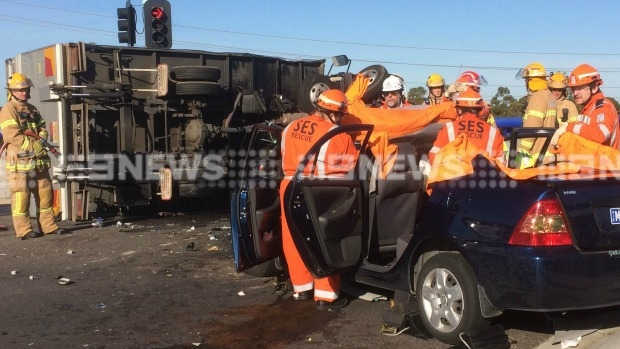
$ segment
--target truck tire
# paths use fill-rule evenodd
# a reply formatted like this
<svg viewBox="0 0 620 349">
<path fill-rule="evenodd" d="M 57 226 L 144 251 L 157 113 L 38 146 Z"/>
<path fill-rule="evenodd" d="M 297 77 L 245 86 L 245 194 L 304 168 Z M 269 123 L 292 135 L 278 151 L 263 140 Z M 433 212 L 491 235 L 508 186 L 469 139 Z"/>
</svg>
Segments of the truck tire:
<svg viewBox="0 0 620 349">
<path fill-rule="evenodd" d="M 362 98 L 365 103 L 371 103 L 374 99 L 378 97 L 382 91 L 383 82 L 389 75 L 385 67 L 381 65 L 371 65 L 361 70 L 359 73 L 368 76 L 370 79 L 369 84 Z"/>
<path fill-rule="evenodd" d="M 298 95 L 297 104 L 299 111 L 311 114 L 315 109 L 315 103 L 319 95 L 323 92 L 329 89 L 338 88 L 338 85 L 330 80 L 329 77 L 322 75 L 312 75 L 303 80 L 298 90 Z"/>
<path fill-rule="evenodd" d="M 180 82 L 176 83 L 176 95 L 181 96 L 195 96 L 216 97 L 220 97 L 222 94 L 222 89 L 220 85 L 215 82 L 199 81 L 188 81 L 186 82 Z"/>
<path fill-rule="evenodd" d="M 179 81 L 200 81 L 217 82 L 221 77 L 221 70 L 218 68 L 210 66 L 178 66 L 170 68 L 170 76 L 172 80 Z"/>
</svg>

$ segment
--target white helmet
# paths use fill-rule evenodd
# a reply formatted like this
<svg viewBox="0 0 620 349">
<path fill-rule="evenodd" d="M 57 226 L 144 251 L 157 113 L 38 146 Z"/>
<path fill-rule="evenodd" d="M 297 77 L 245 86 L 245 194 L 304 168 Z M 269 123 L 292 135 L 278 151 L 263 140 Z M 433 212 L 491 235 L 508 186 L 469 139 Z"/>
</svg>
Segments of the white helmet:
<svg viewBox="0 0 620 349">
<path fill-rule="evenodd" d="M 404 79 L 398 75 L 394 74 L 393 74 L 389 76 L 389 77 L 385 79 L 383 83 L 383 87 L 382 91 L 385 92 L 393 91 L 404 90 L 405 86 L 404 85 Z"/>
</svg>

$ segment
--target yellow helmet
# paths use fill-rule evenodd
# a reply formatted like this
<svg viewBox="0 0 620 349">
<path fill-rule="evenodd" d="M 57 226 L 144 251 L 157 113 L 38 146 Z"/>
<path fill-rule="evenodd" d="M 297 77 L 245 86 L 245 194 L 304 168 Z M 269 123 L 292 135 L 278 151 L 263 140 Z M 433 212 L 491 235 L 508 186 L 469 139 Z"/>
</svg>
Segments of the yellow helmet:
<svg viewBox="0 0 620 349">
<path fill-rule="evenodd" d="M 521 69 L 522 75 L 521 73 L 521 78 L 533 78 L 537 77 L 542 78 L 546 78 L 546 74 L 544 66 L 541 63 L 535 62 L 527 65 L 525 68 Z"/>
<path fill-rule="evenodd" d="M 567 77 L 561 72 L 556 72 L 551 75 L 551 76 L 548 81 L 548 87 L 550 88 L 561 89 L 565 89 L 567 86 Z"/>
<path fill-rule="evenodd" d="M 438 74 L 433 74 L 429 76 L 426 82 L 427 87 L 438 87 L 445 86 L 445 82 L 442 76 Z"/>
<path fill-rule="evenodd" d="M 32 86 L 31 80 L 26 77 L 25 75 L 18 73 L 13 73 L 9 78 L 7 82 L 7 89 L 16 89 L 31 88 Z"/>
</svg>

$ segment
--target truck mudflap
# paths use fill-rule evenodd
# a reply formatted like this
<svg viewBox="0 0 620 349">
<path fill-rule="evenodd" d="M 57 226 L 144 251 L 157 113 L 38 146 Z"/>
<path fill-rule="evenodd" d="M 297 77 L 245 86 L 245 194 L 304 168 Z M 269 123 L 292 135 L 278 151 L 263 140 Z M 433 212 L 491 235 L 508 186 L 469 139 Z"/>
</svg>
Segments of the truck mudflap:
<svg viewBox="0 0 620 349">
<path fill-rule="evenodd" d="M 161 200 L 168 201 L 172 199 L 172 170 L 169 168 L 162 168 L 159 170 L 160 192 Z"/>
</svg>

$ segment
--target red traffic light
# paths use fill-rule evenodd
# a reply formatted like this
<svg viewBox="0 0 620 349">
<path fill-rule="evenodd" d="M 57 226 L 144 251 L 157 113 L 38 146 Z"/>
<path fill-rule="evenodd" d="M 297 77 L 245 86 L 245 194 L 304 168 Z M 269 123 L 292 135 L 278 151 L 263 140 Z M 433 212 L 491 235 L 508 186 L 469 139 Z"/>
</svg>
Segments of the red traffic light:
<svg viewBox="0 0 620 349">
<path fill-rule="evenodd" d="M 161 7 L 153 7 L 151 10 L 151 16 L 156 19 L 161 19 L 165 16 L 165 12 L 164 11 Z"/>
</svg>

